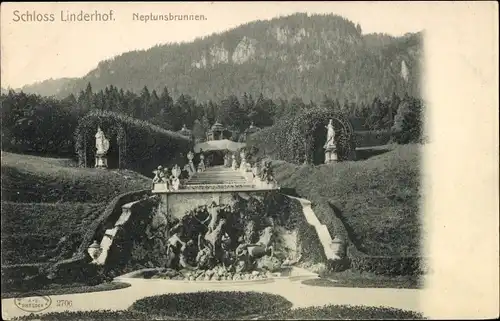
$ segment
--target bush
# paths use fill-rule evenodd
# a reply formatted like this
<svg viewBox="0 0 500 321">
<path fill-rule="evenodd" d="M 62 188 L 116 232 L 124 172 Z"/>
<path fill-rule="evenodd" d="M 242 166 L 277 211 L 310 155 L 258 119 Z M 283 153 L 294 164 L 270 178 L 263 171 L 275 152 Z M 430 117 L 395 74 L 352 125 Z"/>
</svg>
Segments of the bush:
<svg viewBox="0 0 500 321">
<path fill-rule="evenodd" d="M 95 239 L 100 240 L 104 235 L 106 229 L 111 228 L 118 219 L 122 212 L 122 206 L 127 203 L 140 199 L 149 194 L 152 191 L 149 189 L 143 189 L 124 193 L 117 196 L 109 203 L 101 215 L 88 227 L 87 231 L 84 235 L 78 251 L 83 254 Z"/>
<path fill-rule="evenodd" d="M 30 94 L 10 92 L 8 95 L 1 95 L 1 115 L 2 123 L 1 140 L 2 150 L 18 153 L 29 153 L 43 155 L 47 155 L 71 157 L 73 153 L 73 144 L 71 135 L 77 123 L 77 116 L 74 111 L 73 107 L 68 101 L 61 101 L 48 97 L 44 97 L 34 94 Z"/>
<path fill-rule="evenodd" d="M 146 315 L 137 312 L 127 311 L 97 310 L 99 311 L 83 311 L 61 312 L 53 312 L 42 314 L 35 314 L 33 313 L 29 315 L 20 317 L 16 317 L 11 320 L 15 321 L 36 320 L 46 321 L 44 320 L 58 321 L 75 320 L 84 321 L 107 320 L 111 321 L 134 320 L 151 320 Z"/>
<path fill-rule="evenodd" d="M 274 159 L 283 160 L 297 164 L 301 164 L 305 161 L 312 163 L 318 163 L 320 159 L 324 154 L 323 146 L 326 136 L 325 122 L 329 119 L 333 120 L 336 133 L 335 137 L 337 148 L 337 155 L 340 160 L 346 160 L 351 159 L 355 150 L 355 142 L 353 130 L 350 121 L 342 114 L 323 108 L 314 108 L 302 111 L 295 115 L 290 115 L 285 117 L 272 127 L 261 130 L 249 136 L 247 143 L 248 148 L 255 147 L 261 155 L 264 154 Z M 317 154 L 319 149 L 322 155 Z"/>
<path fill-rule="evenodd" d="M 369 319 L 376 320 L 378 319 L 383 320 L 388 319 L 393 320 L 424 319 L 426 318 L 420 313 L 393 308 L 385 307 L 351 306 L 347 305 L 328 305 L 321 307 L 311 307 L 294 309 L 261 318 L 261 320 L 282 320 L 286 319 L 299 320 L 358 320 Z"/>
<path fill-rule="evenodd" d="M 367 272 L 382 275 L 392 276 L 407 275 L 418 276 L 426 273 L 426 259 L 421 257 L 381 256 L 370 256 L 363 253 L 358 250 L 351 244 L 348 250 L 349 257 L 351 261 L 351 268 L 358 271 Z"/>
<path fill-rule="evenodd" d="M 356 147 L 368 147 L 385 145 L 391 142 L 392 130 L 374 130 L 372 131 L 356 131 L 355 133 Z"/>
<path fill-rule="evenodd" d="M 159 165 L 166 167 L 176 164 L 182 165 L 188 162 L 185 155 L 192 147 L 192 141 L 188 138 L 177 133 L 169 131 L 145 121 L 139 120 L 117 112 L 94 110 L 81 119 L 74 135 L 75 139 L 75 148 L 77 152 L 80 166 L 85 163 L 85 157 L 89 161 L 93 161 L 94 149 L 94 136 L 98 125 L 103 130 L 111 146 L 108 155 L 108 162 L 114 158 L 120 159 L 117 167 L 131 169 L 150 177 L 152 172 Z M 181 158 L 181 153 L 185 154 Z"/>
<path fill-rule="evenodd" d="M 422 138 L 423 124 L 423 105 L 420 99 L 405 97 L 398 107 L 397 113 L 394 119 L 394 124 L 392 128 L 394 138 L 397 143 L 404 144 L 420 142 Z"/>
<path fill-rule="evenodd" d="M 202 292 L 175 294 L 169 294 L 149 297 L 138 300 L 130 307 L 130 310 L 144 313 L 149 316 L 166 317 L 180 319 L 193 319 L 216 320 L 242 318 L 246 318 L 252 315 L 262 315 L 279 312 L 291 308 L 292 303 L 281 296 L 265 293 L 229 291 L 225 292 L 208 291 Z"/>
</svg>

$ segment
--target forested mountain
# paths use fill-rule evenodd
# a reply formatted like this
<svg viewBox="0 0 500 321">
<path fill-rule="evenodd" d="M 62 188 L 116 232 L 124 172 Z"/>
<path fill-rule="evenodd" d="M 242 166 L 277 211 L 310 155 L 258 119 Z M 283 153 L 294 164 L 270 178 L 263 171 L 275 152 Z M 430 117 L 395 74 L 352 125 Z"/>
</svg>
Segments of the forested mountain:
<svg viewBox="0 0 500 321">
<path fill-rule="evenodd" d="M 61 90 L 64 90 L 68 84 L 70 85 L 72 81 L 76 81 L 78 78 L 64 78 L 54 79 L 50 79 L 28 85 L 23 86 L 20 90 L 24 92 L 31 93 L 35 93 L 40 95 L 45 96 L 59 95 Z"/>
<path fill-rule="evenodd" d="M 406 92 L 412 96 L 419 96 L 420 61 L 423 54 L 421 34 L 408 34 L 402 37 L 394 37 L 382 34 L 363 35 L 361 27 L 344 18 L 334 15 L 309 15 L 301 13 L 265 21 L 255 21 L 219 34 L 213 34 L 188 43 L 161 45 L 145 50 L 128 52 L 99 63 L 97 67 L 82 78 L 47 82 L 23 87 L 23 91 L 55 96 L 63 98 L 71 94 L 76 95 L 90 83 L 94 90 L 101 90 L 110 85 L 137 93 L 145 87 L 161 92 L 166 86 L 174 99 L 185 93 L 200 102 L 211 100 L 218 102 L 231 94 L 241 97 L 245 92 L 256 97 L 261 93 L 266 97 L 274 100 L 301 97 L 305 102 L 312 101 L 319 103 L 325 95 L 341 101 L 347 100 L 355 103 L 372 102 L 375 97 L 389 97 L 394 93 L 401 96 Z"/>
</svg>

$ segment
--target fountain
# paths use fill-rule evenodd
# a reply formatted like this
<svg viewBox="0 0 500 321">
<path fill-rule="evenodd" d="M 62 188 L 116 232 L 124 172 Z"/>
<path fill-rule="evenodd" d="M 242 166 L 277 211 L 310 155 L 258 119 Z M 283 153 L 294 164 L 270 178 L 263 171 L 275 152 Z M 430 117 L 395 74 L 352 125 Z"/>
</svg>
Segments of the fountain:
<svg viewBox="0 0 500 321">
<path fill-rule="evenodd" d="M 235 201 L 231 204 L 213 204 L 199 206 L 189 211 L 182 218 L 174 218 L 165 225 L 155 227 L 155 213 L 147 226 L 144 240 L 135 244 L 132 254 L 141 252 L 142 258 L 132 257 L 133 261 L 149 262 L 141 266 L 155 269 L 153 273 L 150 268 L 146 274 L 140 276 L 176 280 L 199 281 L 213 281 L 262 280 L 287 275 L 292 267 L 283 265 L 297 260 L 297 244 L 284 244 L 283 234 L 293 235 L 296 224 L 290 222 L 289 212 L 275 199 L 265 200 L 251 196 L 246 199 L 234 194 Z"/>
</svg>

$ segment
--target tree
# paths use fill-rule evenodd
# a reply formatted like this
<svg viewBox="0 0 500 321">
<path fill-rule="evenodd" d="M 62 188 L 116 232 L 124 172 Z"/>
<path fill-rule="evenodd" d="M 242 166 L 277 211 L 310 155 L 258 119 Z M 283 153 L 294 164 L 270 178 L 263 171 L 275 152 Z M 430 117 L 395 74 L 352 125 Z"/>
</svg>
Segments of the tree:
<svg viewBox="0 0 500 321">
<path fill-rule="evenodd" d="M 159 104 L 160 110 L 157 122 L 159 125 L 167 129 L 173 129 L 173 120 L 176 116 L 174 113 L 174 103 L 172 98 L 167 88 L 168 87 L 164 87 L 159 99 Z"/>
<path fill-rule="evenodd" d="M 422 103 L 420 99 L 409 97 L 405 97 L 398 107 L 398 110 L 394 120 L 394 124 L 392 128 L 394 140 L 399 144 L 404 144 L 421 141 L 422 135 Z"/>
<path fill-rule="evenodd" d="M 192 130 L 192 133 L 196 141 L 200 142 L 204 140 L 206 136 L 206 132 L 201 123 L 197 118 L 194 122 Z"/>
</svg>

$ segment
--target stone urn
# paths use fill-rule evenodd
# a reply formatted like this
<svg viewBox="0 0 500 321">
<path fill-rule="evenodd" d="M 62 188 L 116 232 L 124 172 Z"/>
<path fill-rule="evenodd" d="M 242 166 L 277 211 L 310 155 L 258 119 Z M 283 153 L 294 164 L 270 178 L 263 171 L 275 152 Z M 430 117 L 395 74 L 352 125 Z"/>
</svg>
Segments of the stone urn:
<svg viewBox="0 0 500 321">
<path fill-rule="evenodd" d="M 93 259 L 93 263 L 98 259 L 102 252 L 102 248 L 101 248 L 100 244 L 98 244 L 97 240 L 94 240 L 94 241 L 89 247 L 87 251 L 92 259 Z"/>
</svg>

